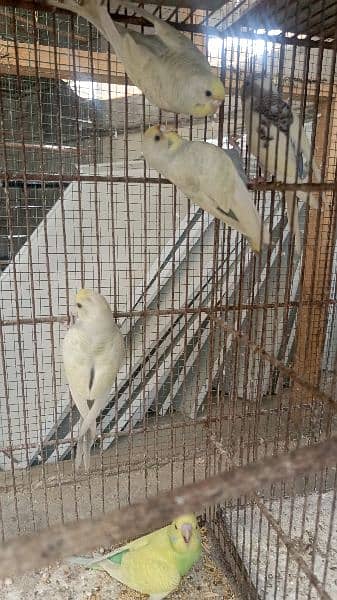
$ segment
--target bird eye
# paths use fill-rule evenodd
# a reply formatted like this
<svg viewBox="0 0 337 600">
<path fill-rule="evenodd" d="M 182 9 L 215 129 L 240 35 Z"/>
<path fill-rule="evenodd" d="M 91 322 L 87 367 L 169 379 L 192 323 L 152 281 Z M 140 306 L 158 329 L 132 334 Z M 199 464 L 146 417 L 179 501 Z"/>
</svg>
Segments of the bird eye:
<svg viewBox="0 0 337 600">
<path fill-rule="evenodd" d="M 161 138 L 160 135 L 156 134 L 158 135 L 155 135 L 154 140 L 156 141 L 160 141 Z"/>
<path fill-rule="evenodd" d="M 212 96 L 212 92 L 210 90 L 206 90 L 205 94 L 207 97 L 211 97 Z"/>
<path fill-rule="evenodd" d="M 76 304 L 78 308 L 82 308 L 82 304 L 78 303 Z"/>
</svg>

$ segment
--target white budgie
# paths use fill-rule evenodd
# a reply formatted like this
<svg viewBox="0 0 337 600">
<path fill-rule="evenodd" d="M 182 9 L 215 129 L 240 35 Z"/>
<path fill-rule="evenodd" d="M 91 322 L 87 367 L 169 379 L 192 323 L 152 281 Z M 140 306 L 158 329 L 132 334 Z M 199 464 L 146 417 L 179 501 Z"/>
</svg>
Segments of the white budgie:
<svg viewBox="0 0 337 600">
<path fill-rule="evenodd" d="M 80 467 L 83 461 L 86 471 L 90 465 L 90 450 L 96 434 L 96 419 L 108 402 L 110 392 L 119 370 L 125 359 L 125 348 L 123 338 L 116 324 L 108 302 L 102 295 L 86 289 L 81 289 L 76 296 L 78 318 L 65 335 L 63 346 L 63 359 L 67 379 L 73 399 L 81 415 L 81 424 L 76 455 L 76 470 Z"/>
<path fill-rule="evenodd" d="M 240 157 L 236 152 L 224 150 L 214 145 L 203 142 L 183 140 L 175 131 L 162 131 L 159 126 L 153 126 L 145 132 L 143 143 L 143 154 L 150 167 L 154 168 L 178 187 L 189 199 L 197 204 L 203 209 L 241 233 L 247 237 L 254 251 L 260 251 L 263 243 L 269 243 L 270 239 L 269 233 L 260 216 L 255 206 L 245 181 L 245 175 L 240 162 Z"/>
<path fill-rule="evenodd" d="M 100 31 L 113 47 L 116 54 L 123 63 L 127 74 L 135 85 L 139 87 L 149 100 L 163 110 L 201 117 L 214 114 L 225 97 L 224 85 L 212 71 L 207 59 L 188 38 L 165 22 L 132 3 L 113 1 L 109 5 L 131 8 L 154 25 L 155 34 L 147 35 L 128 29 L 113 21 L 108 11 L 106 2 L 95 0 L 46 0 L 46 5 L 61 7 L 87 19 Z"/>
<path fill-rule="evenodd" d="M 306 134 L 297 116 L 291 109 L 290 105 L 282 97 L 268 76 L 263 78 L 260 74 L 254 74 L 254 78 L 248 75 L 241 90 L 249 151 L 257 157 L 261 166 L 270 174 L 275 174 L 278 180 L 288 183 L 304 183 L 308 181 L 311 150 Z M 285 197 L 290 230 L 294 232 L 296 252 L 301 253 L 301 239 L 297 203 L 292 192 L 286 192 Z M 321 179 L 320 172 L 314 160 L 312 164 L 313 176 L 318 183 Z M 311 194 L 309 198 L 310 207 L 318 209 L 318 200 Z M 297 191 L 296 196 L 302 200 L 306 200 L 309 195 L 305 192 Z M 287 151 L 288 137 L 289 142 Z"/>
</svg>

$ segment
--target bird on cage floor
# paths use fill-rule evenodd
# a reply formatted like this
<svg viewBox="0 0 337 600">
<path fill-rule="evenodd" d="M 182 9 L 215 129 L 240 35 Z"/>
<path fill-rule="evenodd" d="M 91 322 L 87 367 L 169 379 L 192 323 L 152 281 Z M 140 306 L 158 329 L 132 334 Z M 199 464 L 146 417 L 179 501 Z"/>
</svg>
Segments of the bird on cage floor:
<svg viewBox="0 0 337 600">
<path fill-rule="evenodd" d="M 66 376 L 70 389 L 72 397 L 81 415 L 81 422 L 77 445 L 75 466 L 77 470 L 83 465 L 88 472 L 90 465 L 90 451 L 96 435 L 96 419 L 107 404 L 112 387 L 117 376 L 118 372 L 125 360 L 125 347 L 123 337 L 116 323 L 109 304 L 103 296 L 88 289 L 81 289 L 76 295 L 77 319 L 67 332 L 63 342 L 63 360 Z"/>
<path fill-rule="evenodd" d="M 196 518 L 192 513 L 178 517 L 169 525 L 137 539 L 114 551 L 104 556 L 92 559 L 83 557 L 71 557 L 67 562 L 73 565 L 81 565 L 87 568 L 105 571 L 117 580 L 132 589 L 150 596 L 150 600 L 161 600 L 171 594 L 179 585 L 182 579 L 199 559 L 201 555 L 201 538 Z"/>
<path fill-rule="evenodd" d="M 297 115 L 293 112 L 289 103 L 285 101 L 268 75 L 264 77 L 260 74 L 247 75 L 241 91 L 249 151 L 256 156 L 261 166 L 267 173 L 275 174 L 278 180 L 288 183 L 308 183 L 311 152 L 310 143 Z M 297 200 L 308 200 L 310 207 L 314 209 L 318 208 L 318 198 L 311 193 L 298 190 L 296 192 L 286 191 L 285 196 L 289 227 L 294 234 L 296 251 L 300 256 L 302 248 Z M 313 177 L 317 182 L 321 182 L 321 173 L 314 159 L 312 159 L 312 169 Z"/>
<path fill-rule="evenodd" d="M 166 111 L 201 117 L 215 114 L 226 96 L 223 83 L 213 72 L 204 54 L 185 36 L 167 23 L 134 4 L 126 1 L 110 1 L 110 5 L 132 9 L 137 14 L 143 17 L 154 26 L 154 35 L 137 32 L 113 21 L 108 11 L 107 3 L 94 0 L 82 0 L 80 4 L 74 0 L 44 0 L 47 5 L 67 9 L 91 22 L 102 34 L 112 46 L 117 56 L 124 64 L 125 70 L 135 86 L 139 87 L 151 103 Z"/>
<path fill-rule="evenodd" d="M 252 196 L 247 187 L 247 182 L 240 156 L 235 149 L 224 150 L 212 144 L 196 141 L 188 141 L 181 138 L 176 131 L 162 131 L 161 126 L 157 125 L 148 129 L 144 135 L 142 147 L 144 157 L 149 165 L 171 181 L 193 202 L 212 215 L 247 237 L 252 248 L 256 253 L 262 250 L 262 244 L 270 244 L 270 234 L 254 204 Z"/>
</svg>

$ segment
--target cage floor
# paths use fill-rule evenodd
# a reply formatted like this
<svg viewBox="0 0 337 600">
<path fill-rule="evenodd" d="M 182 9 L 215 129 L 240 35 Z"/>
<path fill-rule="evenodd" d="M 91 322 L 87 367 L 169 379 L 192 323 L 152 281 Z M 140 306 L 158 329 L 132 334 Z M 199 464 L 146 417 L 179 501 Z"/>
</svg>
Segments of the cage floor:
<svg viewBox="0 0 337 600">
<path fill-rule="evenodd" d="M 0 594 L 1 600 L 35 600 L 39 598 L 46 600 L 140 600 L 147 597 L 128 589 L 114 580 L 107 574 L 103 572 L 86 570 L 86 569 L 65 564 L 59 565 L 17 578 L 3 581 L 0 586 Z M 174 600 L 194 600 L 200 597 L 209 600 L 235 600 L 239 597 L 235 593 L 231 584 L 224 572 L 219 557 L 218 550 L 211 537 L 202 529 L 203 552 L 201 560 L 185 578 L 177 591 L 169 596 Z"/>
</svg>

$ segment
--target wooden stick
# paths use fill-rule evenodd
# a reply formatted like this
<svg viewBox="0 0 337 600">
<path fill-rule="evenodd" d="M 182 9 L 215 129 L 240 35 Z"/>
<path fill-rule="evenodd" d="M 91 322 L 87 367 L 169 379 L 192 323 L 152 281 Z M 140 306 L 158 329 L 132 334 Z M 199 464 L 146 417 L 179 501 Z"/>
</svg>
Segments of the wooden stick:
<svg viewBox="0 0 337 600">
<path fill-rule="evenodd" d="M 162 526 L 178 515 L 189 512 L 199 512 L 204 508 L 232 498 L 238 498 L 243 495 L 248 495 L 265 486 L 291 478 L 316 472 L 325 467 L 336 465 L 337 447 L 337 436 L 313 446 L 297 449 L 289 453 L 274 457 L 268 457 L 259 462 L 216 475 L 206 480 L 182 487 L 174 491 L 106 514 L 94 520 L 88 519 L 62 525 L 55 526 L 32 535 L 19 536 L 0 547 L 0 577 L 19 574 L 42 567 L 71 555 L 88 552 L 100 546 L 108 547 L 124 540 L 137 537 Z"/>
</svg>

